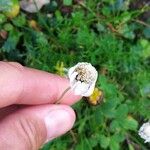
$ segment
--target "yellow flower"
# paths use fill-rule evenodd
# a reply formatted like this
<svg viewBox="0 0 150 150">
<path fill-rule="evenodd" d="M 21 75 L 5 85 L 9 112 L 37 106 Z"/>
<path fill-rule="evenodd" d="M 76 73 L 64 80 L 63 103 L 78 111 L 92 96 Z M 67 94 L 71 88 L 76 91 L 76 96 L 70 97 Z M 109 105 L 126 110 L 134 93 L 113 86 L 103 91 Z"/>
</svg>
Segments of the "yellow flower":
<svg viewBox="0 0 150 150">
<path fill-rule="evenodd" d="M 28 23 L 30 27 L 38 31 L 40 31 L 40 29 L 36 21 L 34 20 L 30 20 Z"/>
<path fill-rule="evenodd" d="M 61 76 L 64 76 L 65 74 L 64 70 L 65 72 L 64 62 L 60 61 L 62 62 L 58 61 L 57 62 L 55 67 L 54 67 L 56 71 L 56 75 L 57 74 Z"/>
<path fill-rule="evenodd" d="M 93 105 L 97 105 L 101 103 L 99 102 L 101 102 L 103 98 L 103 94 L 102 90 L 101 90 L 97 88 L 95 88 L 93 94 L 89 97 L 87 99 L 89 103 Z"/>
</svg>

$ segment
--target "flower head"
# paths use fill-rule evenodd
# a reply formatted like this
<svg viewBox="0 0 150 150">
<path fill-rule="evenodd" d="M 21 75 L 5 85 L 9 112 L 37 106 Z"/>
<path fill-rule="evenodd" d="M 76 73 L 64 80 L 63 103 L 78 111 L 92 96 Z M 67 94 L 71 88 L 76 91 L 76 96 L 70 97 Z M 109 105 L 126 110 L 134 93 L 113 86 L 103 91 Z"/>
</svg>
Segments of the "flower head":
<svg viewBox="0 0 150 150">
<path fill-rule="evenodd" d="M 139 134 L 141 137 L 142 138 L 145 140 L 145 144 L 146 142 L 150 142 L 150 122 L 146 122 L 148 123 L 144 123 L 139 130 Z"/>
<path fill-rule="evenodd" d="M 82 62 L 74 66 L 69 69 L 68 76 L 69 76 L 71 89 L 75 92 L 76 95 L 80 95 L 88 97 L 89 96 L 93 93 L 95 85 L 98 75 L 97 71 L 96 70 L 90 63 Z"/>
</svg>

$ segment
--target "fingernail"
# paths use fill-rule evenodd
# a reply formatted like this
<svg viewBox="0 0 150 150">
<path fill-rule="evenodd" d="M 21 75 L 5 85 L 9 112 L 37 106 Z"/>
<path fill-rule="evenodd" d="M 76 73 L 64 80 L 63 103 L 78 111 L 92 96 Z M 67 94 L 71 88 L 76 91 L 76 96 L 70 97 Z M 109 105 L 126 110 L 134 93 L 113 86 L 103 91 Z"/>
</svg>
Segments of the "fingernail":
<svg viewBox="0 0 150 150">
<path fill-rule="evenodd" d="M 48 115 L 46 115 L 45 119 L 45 123 L 47 131 L 47 141 L 54 139 L 56 137 L 61 135 L 65 133 L 69 130 L 70 130 L 73 125 L 74 122 L 72 116 L 69 111 L 62 109 L 57 109 L 59 110 L 54 110 L 48 113 Z"/>
</svg>

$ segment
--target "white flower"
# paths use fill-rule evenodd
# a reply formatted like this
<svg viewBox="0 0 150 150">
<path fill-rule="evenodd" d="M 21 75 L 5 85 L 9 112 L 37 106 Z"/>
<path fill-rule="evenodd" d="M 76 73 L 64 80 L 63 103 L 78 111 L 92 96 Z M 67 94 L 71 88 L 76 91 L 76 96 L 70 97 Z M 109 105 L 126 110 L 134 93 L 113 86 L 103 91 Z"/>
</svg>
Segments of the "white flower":
<svg viewBox="0 0 150 150">
<path fill-rule="evenodd" d="M 139 130 L 139 134 L 141 137 L 142 138 L 145 140 L 145 144 L 146 142 L 150 142 L 150 122 L 146 122 L 148 123 L 144 123 Z"/>
<path fill-rule="evenodd" d="M 97 71 L 96 70 L 90 63 L 82 62 L 74 66 L 69 69 L 68 74 L 70 81 L 70 85 L 72 90 L 74 91 L 75 95 L 79 95 L 88 97 L 89 96 L 93 93 L 95 85 L 98 75 Z"/>
<path fill-rule="evenodd" d="M 26 11 L 30 13 L 34 13 L 41 9 L 43 6 L 44 5 L 49 3 L 51 1 L 49 0 L 21 0 L 20 3 L 21 8 Z"/>
</svg>

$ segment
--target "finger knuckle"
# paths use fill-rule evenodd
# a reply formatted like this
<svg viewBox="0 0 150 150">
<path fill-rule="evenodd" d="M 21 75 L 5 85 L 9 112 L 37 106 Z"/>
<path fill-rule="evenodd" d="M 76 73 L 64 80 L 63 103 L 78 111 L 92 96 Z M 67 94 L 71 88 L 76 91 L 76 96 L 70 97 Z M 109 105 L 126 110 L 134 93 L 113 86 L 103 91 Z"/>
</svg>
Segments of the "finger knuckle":
<svg viewBox="0 0 150 150">
<path fill-rule="evenodd" d="M 19 101 L 23 94 L 24 88 L 24 84 L 23 80 L 24 76 L 24 71 L 23 66 L 19 65 L 17 65 L 21 67 L 15 67 L 15 66 L 10 64 L 10 63 L 2 61 L 0 61 L 0 84 L 4 86 L 2 86 L 2 91 L 4 91 L 4 94 L 0 93 L 0 95 L 1 99 L 5 99 L 6 100 L 7 98 L 7 101 L 1 101 L 3 102 L 2 105 L 3 106 L 7 105 L 7 103 L 9 100 L 15 102 Z"/>
<path fill-rule="evenodd" d="M 25 68 L 19 63 L 17 62 L 10 62 L 8 63 L 17 69 L 21 71 Z"/>
<path fill-rule="evenodd" d="M 37 150 L 40 142 L 40 137 L 39 132 L 40 134 L 40 129 L 38 121 L 32 119 L 26 118 L 20 118 L 19 120 L 18 118 L 19 131 L 20 129 L 19 133 L 21 134 L 20 138 L 21 136 L 24 144 L 25 142 L 24 146 L 27 148 L 25 149 L 33 150 Z"/>
</svg>

